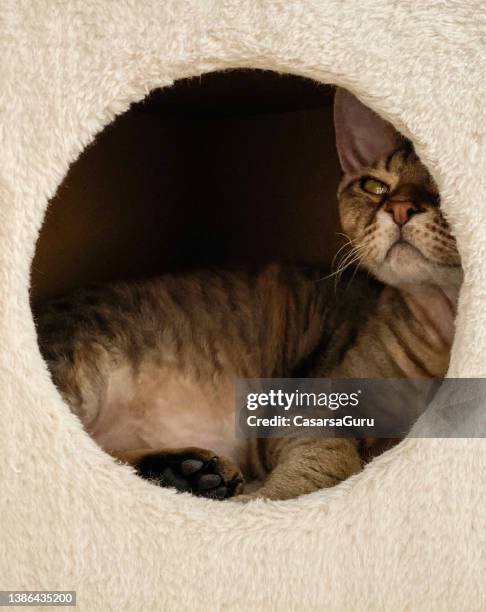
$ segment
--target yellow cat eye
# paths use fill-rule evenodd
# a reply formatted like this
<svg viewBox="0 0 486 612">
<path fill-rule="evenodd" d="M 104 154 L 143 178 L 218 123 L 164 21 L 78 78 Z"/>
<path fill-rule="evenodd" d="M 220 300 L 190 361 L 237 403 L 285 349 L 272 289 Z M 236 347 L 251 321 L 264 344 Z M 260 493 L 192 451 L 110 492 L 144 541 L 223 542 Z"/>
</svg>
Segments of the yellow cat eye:
<svg viewBox="0 0 486 612">
<path fill-rule="evenodd" d="M 363 190 L 370 194 L 379 196 L 383 195 L 389 191 L 389 186 L 381 181 L 377 179 L 370 177 L 364 177 L 361 181 L 361 186 Z"/>
</svg>

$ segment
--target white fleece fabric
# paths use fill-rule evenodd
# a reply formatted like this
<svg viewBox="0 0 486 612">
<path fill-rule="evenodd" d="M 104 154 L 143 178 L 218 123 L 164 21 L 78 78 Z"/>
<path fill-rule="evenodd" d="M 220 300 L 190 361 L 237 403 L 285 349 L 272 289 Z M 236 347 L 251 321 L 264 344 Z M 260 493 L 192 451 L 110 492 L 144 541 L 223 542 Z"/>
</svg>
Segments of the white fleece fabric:
<svg viewBox="0 0 486 612">
<path fill-rule="evenodd" d="M 486 25 L 482 0 L 271 0 L 3 0 L 0 9 L 0 473 L 0 589 L 76 589 L 80 611 L 185 610 L 467 611 L 486 610 L 486 446 L 483 439 L 407 439 L 340 486 L 287 502 L 256 502 L 248 505 L 204 500 L 149 485 L 100 450 L 59 397 L 39 352 L 29 304 L 30 265 L 47 204 L 75 159 L 103 127 L 154 88 L 168 86 L 176 79 L 234 67 L 264 68 L 345 86 L 411 138 L 439 184 L 444 208 L 457 237 L 465 268 L 450 375 L 486 377 L 486 115 L 485 111 Z"/>
</svg>

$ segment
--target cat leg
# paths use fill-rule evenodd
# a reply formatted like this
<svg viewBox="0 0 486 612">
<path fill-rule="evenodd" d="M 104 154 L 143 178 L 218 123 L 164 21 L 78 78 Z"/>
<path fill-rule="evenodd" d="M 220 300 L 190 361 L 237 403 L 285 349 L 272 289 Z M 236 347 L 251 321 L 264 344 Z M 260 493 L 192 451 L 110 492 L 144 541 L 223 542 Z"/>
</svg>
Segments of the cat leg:
<svg viewBox="0 0 486 612">
<path fill-rule="evenodd" d="M 229 458 L 218 456 L 210 450 L 191 447 L 179 449 L 142 449 L 125 451 L 109 450 L 110 454 L 117 459 L 134 467 L 139 475 L 164 487 L 170 487 L 199 496 L 216 499 L 225 499 L 238 494 L 243 488 L 243 477 L 237 466 Z"/>
<path fill-rule="evenodd" d="M 263 484 L 259 489 L 252 493 L 238 496 L 236 501 L 249 501 L 256 498 L 264 498 L 276 500 L 289 499 L 324 488 L 331 487 L 360 471 L 362 464 L 359 454 L 357 441 L 353 439 L 337 438 L 283 438 L 275 439 L 268 438 L 260 447 L 261 459 L 270 471 Z"/>
</svg>

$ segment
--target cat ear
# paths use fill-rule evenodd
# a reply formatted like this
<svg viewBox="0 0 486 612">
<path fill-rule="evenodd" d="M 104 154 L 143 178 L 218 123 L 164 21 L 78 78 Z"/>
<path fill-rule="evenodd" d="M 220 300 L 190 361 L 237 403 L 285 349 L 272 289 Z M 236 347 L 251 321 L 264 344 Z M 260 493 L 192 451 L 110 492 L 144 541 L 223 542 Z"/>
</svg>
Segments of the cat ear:
<svg viewBox="0 0 486 612">
<path fill-rule="evenodd" d="M 361 103 L 358 99 L 345 89 L 337 88 L 334 103 L 334 121 L 337 149 L 342 169 L 346 173 L 355 173 L 374 164 L 379 160 L 388 156 L 398 147 L 401 138 L 398 132 L 389 124 L 368 107 Z"/>
</svg>

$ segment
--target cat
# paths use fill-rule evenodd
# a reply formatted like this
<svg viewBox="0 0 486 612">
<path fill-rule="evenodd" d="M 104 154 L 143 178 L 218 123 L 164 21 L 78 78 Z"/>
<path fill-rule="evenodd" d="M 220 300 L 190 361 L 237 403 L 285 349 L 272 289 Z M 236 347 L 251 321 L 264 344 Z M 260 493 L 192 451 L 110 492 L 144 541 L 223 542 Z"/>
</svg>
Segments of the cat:
<svg viewBox="0 0 486 612">
<path fill-rule="evenodd" d="M 411 143 L 348 91 L 337 88 L 334 111 L 337 149 L 343 173 L 338 192 L 340 220 L 351 247 L 344 265 L 359 266 L 366 274 L 357 273 L 347 289 L 332 279 L 324 280 L 322 270 L 268 265 L 256 272 L 223 270 L 163 276 L 146 281 L 87 287 L 49 302 L 35 315 L 40 348 L 60 393 L 94 439 L 117 459 L 133 465 L 140 476 L 167 486 L 213 499 L 286 499 L 335 485 L 359 471 L 363 466 L 362 443 L 350 438 L 292 438 L 244 439 L 234 437 L 234 390 L 237 377 L 258 378 L 287 377 L 440 377 L 446 374 L 454 331 L 455 308 L 462 277 L 460 257 L 451 231 L 441 212 L 437 185 L 417 156 Z M 261 482 L 256 491 L 245 491 L 245 482 Z"/>
</svg>

